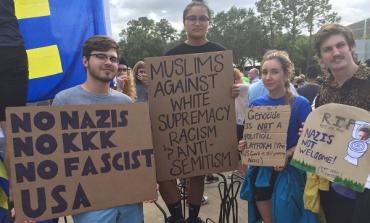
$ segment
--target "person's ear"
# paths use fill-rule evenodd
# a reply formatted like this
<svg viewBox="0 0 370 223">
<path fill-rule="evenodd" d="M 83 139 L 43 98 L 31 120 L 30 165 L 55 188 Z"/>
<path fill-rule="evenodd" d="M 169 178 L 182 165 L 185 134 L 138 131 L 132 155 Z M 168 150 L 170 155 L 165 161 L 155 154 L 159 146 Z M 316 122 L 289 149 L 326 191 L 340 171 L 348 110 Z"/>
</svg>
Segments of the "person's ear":
<svg viewBox="0 0 370 223">
<path fill-rule="evenodd" d="M 83 62 L 82 60 L 84 67 L 86 67 L 88 66 L 88 58 L 85 56 L 83 56 Z"/>
</svg>

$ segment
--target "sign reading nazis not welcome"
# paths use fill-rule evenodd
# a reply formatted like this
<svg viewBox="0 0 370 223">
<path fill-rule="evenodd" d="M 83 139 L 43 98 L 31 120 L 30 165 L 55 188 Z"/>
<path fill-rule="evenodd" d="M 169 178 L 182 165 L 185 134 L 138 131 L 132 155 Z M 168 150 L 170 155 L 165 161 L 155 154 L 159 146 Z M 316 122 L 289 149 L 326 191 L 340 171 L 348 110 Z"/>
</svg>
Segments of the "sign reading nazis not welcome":
<svg viewBox="0 0 370 223">
<path fill-rule="evenodd" d="M 370 171 L 370 155 L 369 151 L 370 145 L 370 112 L 356 107 L 346 105 L 330 103 L 319 107 L 312 112 L 308 117 L 305 123 L 304 128 L 298 142 L 291 164 L 296 167 L 306 171 L 315 173 L 331 181 L 360 192 L 364 190 L 366 181 Z"/>
<path fill-rule="evenodd" d="M 152 122 L 153 138 L 157 168 L 157 177 L 159 181 L 184 177 L 188 177 L 236 169 L 238 164 L 236 132 L 235 103 L 231 95 L 231 89 L 233 82 L 232 51 L 223 51 L 207 53 L 146 58 L 145 63 L 147 71 L 151 78 L 151 82 L 149 90 L 150 114 Z"/>
<path fill-rule="evenodd" d="M 41 107 L 26 107 L 10 108 L 6 109 L 7 121 L 6 135 L 8 144 L 7 153 L 9 160 L 10 181 L 15 204 L 17 223 L 27 219 L 40 220 L 117 206 L 125 204 L 131 204 L 156 198 L 156 190 L 155 167 L 148 107 L 146 103 L 135 104 L 97 105 Z"/>
</svg>

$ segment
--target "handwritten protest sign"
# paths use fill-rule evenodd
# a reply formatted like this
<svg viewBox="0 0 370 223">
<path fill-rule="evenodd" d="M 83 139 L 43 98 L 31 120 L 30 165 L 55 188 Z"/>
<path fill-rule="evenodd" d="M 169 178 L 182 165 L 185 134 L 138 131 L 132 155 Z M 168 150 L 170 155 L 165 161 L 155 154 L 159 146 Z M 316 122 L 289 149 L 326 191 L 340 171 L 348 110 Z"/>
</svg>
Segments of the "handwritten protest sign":
<svg viewBox="0 0 370 223">
<path fill-rule="evenodd" d="M 246 109 L 245 118 L 244 138 L 246 141 L 246 146 L 242 153 L 242 162 L 247 165 L 262 166 L 282 166 L 285 164 L 286 154 L 286 148 L 287 132 L 290 116 L 290 105 L 284 106 L 262 106 Z"/>
<path fill-rule="evenodd" d="M 17 222 L 22 222 L 26 219 L 40 220 L 122 205 L 135 203 L 156 198 L 156 189 L 155 166 L 149 116 L 148 105 L 144 103 L 126 105 L 95 105 L 52 107 L 43 106 L 10 108 L 6 109 L 7 121 L 6 137 L 7 137 L 11 189 L 13 193 Z"/>
<path fill-rule="evenodd" d="M 238 162 L 234 100 L 231 96 L 231 87 L 233 83 L 232 51 L 206 53 L 147 58 L 145 59 L 146 69 L 152 80 L 149 90 L 150 115 L 152 123 L 153 137 L 157 167 L 157 177 L 159 181 L 200 175 L 236 169 Z"/>
<path fill-rule="evenodd" d="M 370 172 L 370 154 L 368 150 L 370 142 L 370 113 L 362 109 L 350 106 L 338 104 L 327 104 L 313 111 L 308 117 L 306 121 L 294 155 L 291 164 L 306 171 L 312 172 L 324 177 L 331 181 L 353 189 L 357 191 L 363 191 L 367 177 Z"/>
</svg>

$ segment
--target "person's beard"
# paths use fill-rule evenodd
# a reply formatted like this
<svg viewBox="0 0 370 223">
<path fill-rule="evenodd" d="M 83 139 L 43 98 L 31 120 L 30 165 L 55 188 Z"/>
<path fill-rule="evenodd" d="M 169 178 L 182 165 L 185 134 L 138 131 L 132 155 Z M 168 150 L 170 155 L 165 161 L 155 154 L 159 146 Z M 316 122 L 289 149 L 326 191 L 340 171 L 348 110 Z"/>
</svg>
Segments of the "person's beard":
<svg viewBox="0 0 370 223">
<path fill-rule="evenodd" d="M 106 68 L 104 68 L 108 70 L 95 70 L 88 67 L 90 76 L 96 80 L 97 80 L 104 83 L 108 83 L 113 80 L 114 76 L 114 75 L 104 73 L 107 72 L 112 72 L 113 74 L 113 69 Z M 99 73 L 103 73 L 103 75 L 99 75 Z"/>
</svg>

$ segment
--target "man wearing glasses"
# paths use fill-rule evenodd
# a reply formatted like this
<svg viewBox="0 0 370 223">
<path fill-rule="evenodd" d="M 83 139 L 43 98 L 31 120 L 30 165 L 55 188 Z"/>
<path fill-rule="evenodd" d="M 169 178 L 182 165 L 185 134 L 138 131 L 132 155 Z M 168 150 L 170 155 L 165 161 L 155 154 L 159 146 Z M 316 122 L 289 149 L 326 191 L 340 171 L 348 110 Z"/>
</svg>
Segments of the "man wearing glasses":
<svg viewBox="0 0 370 223">
<path fill-rule="evenodd" d="M 83 47 L 83 62 L 87 75 L 86 81 L 82 84 L 65 90 L 58 93 L 53 101 L 53 105 L 70 105 L 93 104 L 100 104 L 131 103 L 131 100 L 128 96 L 110 88 L 110 81 L 116 76 L 118 69 L 118 55 L 119 45 L 112 39 L 105 36 L 93 36 L 86 41 Z M 113 208 L 87 212 L 73 216 L 74 223 L 124 223 L 128 222 L 133 223 L 143 223 L 143 213 L 142 204 L 133 204 L 131 205 L 125 205 Z"/>
</svg>

